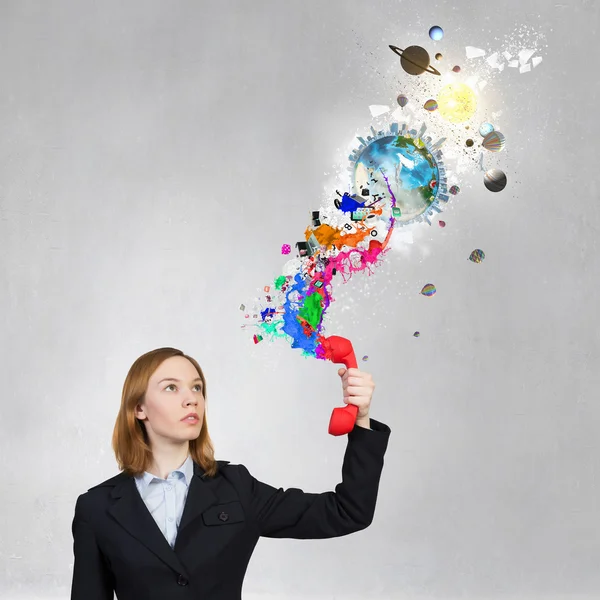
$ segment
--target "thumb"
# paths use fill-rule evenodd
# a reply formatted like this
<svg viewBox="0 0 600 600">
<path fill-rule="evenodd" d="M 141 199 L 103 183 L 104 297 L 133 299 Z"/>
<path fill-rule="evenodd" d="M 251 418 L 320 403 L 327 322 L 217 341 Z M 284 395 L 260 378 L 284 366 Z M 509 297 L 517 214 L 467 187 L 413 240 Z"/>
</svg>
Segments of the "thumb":
<svg viewBox="0 0 600 600">
<path fill-rule="evenodd" d="M 339 368 L 338 371 L 338 375 L 341 377 L 345 374 L 346 370 L 345 368 Z"/>
</svg>

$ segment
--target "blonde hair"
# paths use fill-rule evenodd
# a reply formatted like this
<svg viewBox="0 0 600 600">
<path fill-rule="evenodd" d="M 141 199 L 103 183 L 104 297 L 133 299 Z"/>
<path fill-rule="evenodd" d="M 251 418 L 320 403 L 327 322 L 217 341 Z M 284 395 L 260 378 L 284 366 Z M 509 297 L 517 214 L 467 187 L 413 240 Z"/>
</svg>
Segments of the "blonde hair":
<svg viewBox="0 0 600 600">
<path fill-rule="evenodd" d="M 112 439 L 112 446 L 120 470 L 130 475 L 139 475 L 148 469 L 152 460 L 152 453 L 144 423 L 136 418 L 134 413 L 136 405 L 143 402 L 150 378 L 163 361 L 173 356 L 182 356 L 193 364 L 202 380 L 204 396 L 206 400 L 206 380 L 198 362 L 178 349 L 166 347 L 151 351 L 139 357 L 130 368 L 123 386 L 120 409 L 114 427 Z M 214 457 L 214 449 L 208 432 L 205 408 L 202 427 L 199 437 L 189 442 L 189 449 L 192 459 L 201 466 L 207 476 L 211 477 L 216 474 L 218 467 Z"/>
</svg>

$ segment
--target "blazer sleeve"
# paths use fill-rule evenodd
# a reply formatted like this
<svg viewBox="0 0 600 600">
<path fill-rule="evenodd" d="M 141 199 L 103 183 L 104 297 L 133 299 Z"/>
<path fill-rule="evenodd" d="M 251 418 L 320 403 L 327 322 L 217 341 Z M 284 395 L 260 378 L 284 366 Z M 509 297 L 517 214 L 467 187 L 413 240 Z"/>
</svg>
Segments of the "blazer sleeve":
<svg viewBox="0 0 600 600">
<path fill-rule="evenodd" d="M 74 556 L 74 567 L 71 591 L 71 600 L 113 600 L 114 582 L 112 574 L 97 544 L 94 533 L 89 523 L 86 519 L 82 507 L 82 495 L 77 498 L 74 518 L 72 524 L 72 532 L 74 540 L 73 548 Z"/>
<path fill-rule="evenodd" d="M 239 465 L 246 489 L 250 488 L 251 513 L 258 525 L 260 536 L 270 538 L 321 539 L 344 536 L 367 528 L 373 520 L 384 456 L 391 431 L 389 426 L 370 418 L 371 430 L 357 426 L 348 434 L 348 440 L 342 467 L 342 480 L 333 491 L 318 493 L 307 493 L 298 488 L 280 489 L 259 481 L 250 474 L 244 465 Z"/>
</svg>

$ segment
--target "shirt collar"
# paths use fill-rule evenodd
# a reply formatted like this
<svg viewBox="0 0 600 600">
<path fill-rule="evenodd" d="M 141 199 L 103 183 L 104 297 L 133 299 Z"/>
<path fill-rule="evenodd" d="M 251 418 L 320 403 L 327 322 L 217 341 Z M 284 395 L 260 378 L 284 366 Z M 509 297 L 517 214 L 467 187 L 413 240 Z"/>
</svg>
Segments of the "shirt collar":
<svg viewBox="0 0 600 600">
<path fill-rule="evenodd" d="M 194 470 L 193 468 L 194 464 L 190 454 L 188 456 L 182 465 L 178 468 L 173 470 L 169 475 L 173 475 L 173 477 L 182 479 L 186 486 L 189 487 Z M 153 474 L 146 471 L 142 474 L 135 476 L 144 489 L 155 479 L 159 481 L 163 481 Z"/>
</svg>

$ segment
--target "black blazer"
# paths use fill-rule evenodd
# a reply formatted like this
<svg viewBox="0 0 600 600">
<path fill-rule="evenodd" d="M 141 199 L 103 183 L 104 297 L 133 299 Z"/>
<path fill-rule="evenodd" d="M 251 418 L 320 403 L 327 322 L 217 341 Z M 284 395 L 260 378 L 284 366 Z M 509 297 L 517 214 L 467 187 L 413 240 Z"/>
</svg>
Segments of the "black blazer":
<svg viewBox="0 0 600 600">
<path fill-rule="evenodd" d="M 213 478 L 206 477 L 196 462 L 174 548 L 170 546 L 138 493 L 133 477 L 122 473 L 92 488 L 77 498 L 72 526 L 75 560 L 70 600 L 113 600 L 113 589 L 119 600 L 240 600 L 243 581 L 249 561 L 260 536 L 274 538 L 319 539 L 344 536 L 365 529 L 373 520 L 384 456 L 391 431 L 386 424 L 370 419 L 372 431 L 357 426 L 349 433 L 342 469 L 342 482 L 337 485 L 334 492 L 306 493 L 297 488 L 277 489 L 254 478 L 244 466 L 218 460 L 219 470 Z"/>
</svg>

